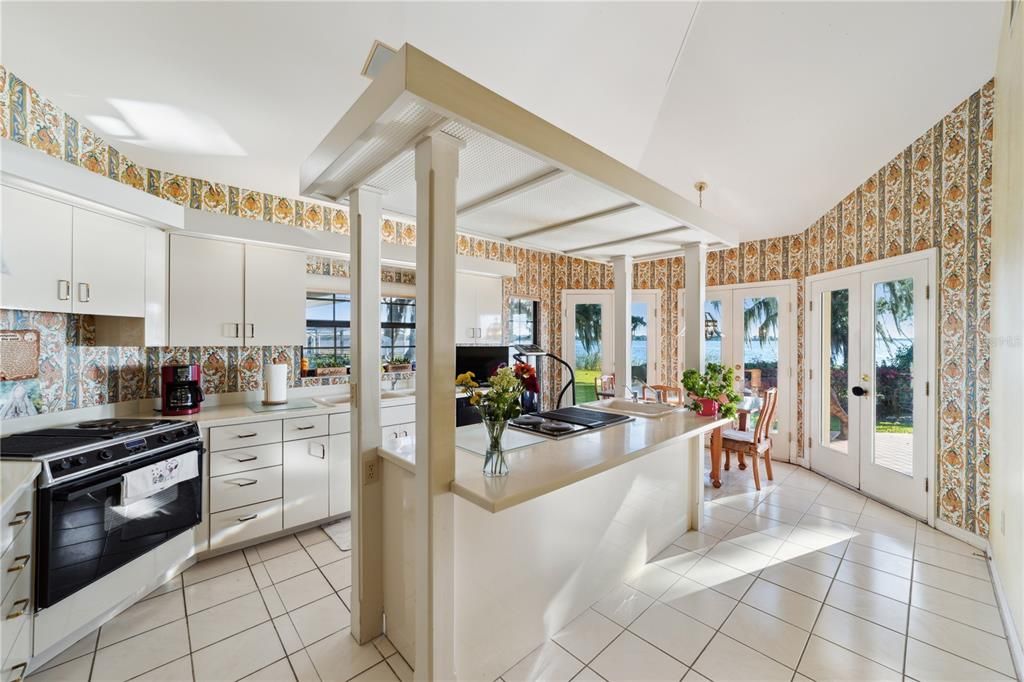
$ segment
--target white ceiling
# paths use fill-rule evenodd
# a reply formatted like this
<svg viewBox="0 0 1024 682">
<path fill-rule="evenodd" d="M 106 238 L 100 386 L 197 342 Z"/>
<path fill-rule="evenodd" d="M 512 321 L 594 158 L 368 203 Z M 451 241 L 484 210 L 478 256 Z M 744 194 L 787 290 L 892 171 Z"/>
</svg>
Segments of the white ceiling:
<svg viewBox="0 0 1024 682">
<path fill-rule="evenodd" d="M 17 3 L 0 3 L 0 62 L 136 160 L 150 166 L 283 195 L 298 195 L 298 166 L 368 84 L 358 73 L 374 38 L 396 46 L 408 42 L 598 148 L 695 200 L 694 180 L 710 181 L 704 207 L 737 226 L 742 239 L 790 233 L 805 227 L 948 110 L 993 75 L 1000 3 L 701 3 L 458 3 Z M 692 26 L 677 65 L 676 58 L 692 18 Z"/>
</svg>

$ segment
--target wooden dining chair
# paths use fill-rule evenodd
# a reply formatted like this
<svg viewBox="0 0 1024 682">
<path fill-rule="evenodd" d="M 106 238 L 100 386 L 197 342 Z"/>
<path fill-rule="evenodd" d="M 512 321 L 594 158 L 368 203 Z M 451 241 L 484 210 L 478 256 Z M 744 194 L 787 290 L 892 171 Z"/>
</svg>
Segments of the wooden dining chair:
<svg viewBox="0 0 1024 682">
<path fill-rule="evenodd" d="M 594 378 L 596 398 L 605 398 L 614 397 L 615 383 L 615 379 L 614 375 L 602 375 Z"/>
<path fill-rule="evenodd" d="M 644 384 L 642 388 L 642 399 L 647 400 L 649 399 L 657 401 L 659 396 L 655 395 L 649 396 L 649 392 L 653 391 L 660 395 L 662 401 L 668 404 L 679 405 L 683 405 L 684 396 L 681 388 L 676 386 L 664 385 L 648 385 Z"/>
<path fill-rule="evenodd" d="M 756 489 L 761 490 L 758 457 L 763 454 L 768 481 L 773 480 L 771 457 L 772 441 L 770 435 L 771 425 L 774 419 L 778 396 L 778 388 L 770 388 L 763 392 L 761 409 L 753 431 L 743 431 L 736 429 L 724 429 L 722 446 L 725 456 L 725 469 L 729 470 L 730 454 L 736 452 L 742 468 L 744 455 L 750 455 Z"/>
</svg>

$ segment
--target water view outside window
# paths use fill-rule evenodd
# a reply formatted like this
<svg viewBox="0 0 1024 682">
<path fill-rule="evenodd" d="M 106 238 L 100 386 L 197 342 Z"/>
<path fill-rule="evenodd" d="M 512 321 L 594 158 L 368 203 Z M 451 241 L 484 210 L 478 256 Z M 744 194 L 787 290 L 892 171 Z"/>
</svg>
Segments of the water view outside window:
<svg viewBox="0 0 1024 682">
<path fill-rule="evenodd" d="M 909 476 L 913 475 L 913 376 L 914 302 L 913 278 L 876 283 L 874 287 L 874 429 L 873 457 L 876 464 Z"/>
<path fill-rule="evenodd" d="M 743 299 L 743 394 L 755 397 L 761 397 L 765 390 L 778 387 L 779 346 L 779 301 L 777 297 L 752 297 Z M 754 409 L 750 416 L 751 429 L 759 417 L 759 409 Z M 778 421 L 772 424 L 772 432 L 778 432 Z"/>
<path fill-rule="evenodd" d="M 710 363 L 722 364 L 723 359 L 724 323 L 722 316 L 722 300 L 706 299 L 704 306 L 705 329 L 702 331 L 705 335 L 705 364 Z"/>
<path fill-rule="evenodd" d="M 631 308 L 631 361 L 632 371 L 631 376 L 634 387 L 638 386 L 640 382 L 649 382 L 649 369 L 650 351 L 648 335 L 648 328 L 652 317 L 651 306 L 648 302 L 633 302 Z"/>
</svg>

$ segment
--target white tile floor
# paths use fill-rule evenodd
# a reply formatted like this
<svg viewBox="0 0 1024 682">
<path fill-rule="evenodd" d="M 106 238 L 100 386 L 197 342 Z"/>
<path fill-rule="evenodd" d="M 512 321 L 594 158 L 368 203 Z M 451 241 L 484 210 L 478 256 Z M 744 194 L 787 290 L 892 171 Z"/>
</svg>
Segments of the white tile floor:
<svg viewBox="0 0 1024 682">
<path fill-rule="evenodd" d="M 1013 680 L 1014 672 L 985 562 L 972 547 L 799 467 L 776 463 L 774 483 L 762 479 L 762 491 L 755 491 L 750 470 L 723 471 L 723 488 L 705 487 L 706 513 L 704 532 L 688 532 L 627 580 L 502 676 L 505 682 L 524 680 L 606 680 L 616 682 L 648 680 L 918 680 Z"/>
<path fill-rule="evenodd" d="M 1014 673 L 985 563 L 973 548 L 796 466 L 776 463 L 774 480 L 755 492 L 750 471 L 724 471 L 722 489 L 705 488 L 706 515 L 704 531 L 686 533 L 625 582 L 501 676 L 504 682 L 527 680 L 574 681 L 705 680 L 1011 680 Z M 385 638 L 360 648 L 349 635 L 349 526 L 343 524 L 317 529 L 199 563 L 58 657 L 32 680 L 299 680 L 409 680 L 411 669 Z"/>
<path fill-rule="evenodd" d="M 367 646 L 358 646 L 349 634 L 350 618 L 348 604 L 351 583 L 350 530 L 348 520 L 319 529 L 314 529 L 198 563 L 58 656 L 30 678 L 33 682 L 113 682 L 130 679 L 167 682 L 255 680 L 263 681 L 410 680 L 412 670 L 384 637 Z"/>
</svg>

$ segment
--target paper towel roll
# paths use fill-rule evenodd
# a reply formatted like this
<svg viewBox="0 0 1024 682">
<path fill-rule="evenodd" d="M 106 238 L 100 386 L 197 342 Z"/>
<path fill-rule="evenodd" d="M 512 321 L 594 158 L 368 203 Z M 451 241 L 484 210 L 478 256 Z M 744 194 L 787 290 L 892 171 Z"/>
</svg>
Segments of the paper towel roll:
<svg viewBox="0 0 1024 682">
<path fill-rule="evenodd" d="M 265 364 L 263 370 L 263 383 L 264 391 L 263 404 L 282 404 L 287 402 L 287 389 L 288 365 L 284 364 Z"/>
</svg>

